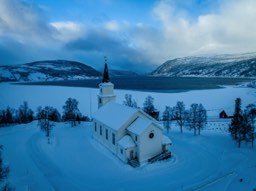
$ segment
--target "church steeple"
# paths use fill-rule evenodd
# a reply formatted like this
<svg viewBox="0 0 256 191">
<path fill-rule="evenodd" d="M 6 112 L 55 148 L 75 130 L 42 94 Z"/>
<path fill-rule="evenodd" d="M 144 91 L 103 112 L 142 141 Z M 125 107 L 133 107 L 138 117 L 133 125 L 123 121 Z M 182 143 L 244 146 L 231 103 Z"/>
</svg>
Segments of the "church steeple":
<svg viewBox="0 0 256 191">
<path fill-rule="evenodd" d="M 108 71 L 107 60 L 106 56 L 104 57 L 105 61 L 104 71 L 103 74 L 102 83 L 106 83 L 110 82 L 109 74 Z"/>
<path fill-rule="evenodd" d="M 113 85 L 110 81 L 108 70 L 107 61 L 106 57 L 104 57 L 105 61 L 105 63 L 103 75 L 102 81 L 99 85 L 100 93 L 99 91 L 98 100 L 98 108 L 99 108 L 108 103 L 111 102 L 115 101 L 116 95 L 114 93 L 114 83 Z"/>
</svg>

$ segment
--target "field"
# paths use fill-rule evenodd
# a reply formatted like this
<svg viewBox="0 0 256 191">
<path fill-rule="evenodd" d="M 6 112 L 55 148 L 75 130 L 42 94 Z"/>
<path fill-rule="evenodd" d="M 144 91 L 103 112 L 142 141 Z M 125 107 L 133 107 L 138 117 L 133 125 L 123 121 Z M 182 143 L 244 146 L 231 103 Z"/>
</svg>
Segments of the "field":
<svg viewBox="0 0 256 191">
<path fill-rule="evenodd" d="M 16 125 L 0 128 L 0 142 L 4 147 L 4 158 L 11 169 L 9 180 L 17 191 L 34 190 L 161 190 L 246 190 L 253 191 L 256 187 L 256 149 L 244 143 L 240 149 L 235 145 L 227 131 L 229 121 L 215 120 L 207 125 L 206 129 L 202 131 L 202 135 L 194 137 L 192 132 L 187 130 L 181 135 L 175 124 L 172 124 L 170 133 L 164 132 L 173 142 L 171 150 L 173 154 L 172 158 L 166 161 L 143 165 L 135 169 L 123 163 L 113 155 L 104 147 L 96 142 L 91 136 L 92 127 L 90 123 L 83 123 L 76 128 L 71 128 L 70 124 L 56 123 L 52 133 L 51 144 L 48 144 L 43 132 L 40 131 L 36 121 L 25 125 Z M 239 88 L 230 86 L 220 89 L 197 90 L 185 92 L 168 93 L 122 90 L 116 90 L 117 102 L 121 104 L 126 93 L 132 94 L 140 107 L 147 95 L 153 95 L 155 107 L 162 112 L 166 105 L 174 106 L 177 101 L 184 101 L 187 108 L 193 103 L 201 103 L 206 107 L 209 118 L 215 118 L 222 109 L 232 114 L 234 109 L 234 101 L 237 96 L 241 98 L 243 107 L 250 103 L 256 104 L 256 90 L 248 88 Z M 34 110 L 39 106 L 51 105 L 62 112 L 62 106 L 68 97 L 76 98 L 79 102 L 79 107 L 82 113 L 90 116 L 97 108 L 97 97 L 98 89 L 75 87 L 11 85 L 7 84 L 0 84 L 1 93 L 0 98 L 0 109 L 9 106 L 18 108 L 22 101 L 28 101 L 30 107 Z"/>
</svg>

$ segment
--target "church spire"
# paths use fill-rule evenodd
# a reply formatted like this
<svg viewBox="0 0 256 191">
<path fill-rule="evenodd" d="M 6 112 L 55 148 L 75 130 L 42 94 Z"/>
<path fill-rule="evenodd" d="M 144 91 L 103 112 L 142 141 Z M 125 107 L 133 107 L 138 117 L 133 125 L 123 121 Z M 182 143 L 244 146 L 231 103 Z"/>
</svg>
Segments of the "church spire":
<svg viewBox="0 0 256 191">
<path fill-rule="evenodd" d="M 109 73 L 108 72 L 107 59 L 105 55 L 104 60 L 105 58 L 105 63 L 103 75 L 102 83 L 106 83 L 110 82 Z"/>
</svg>

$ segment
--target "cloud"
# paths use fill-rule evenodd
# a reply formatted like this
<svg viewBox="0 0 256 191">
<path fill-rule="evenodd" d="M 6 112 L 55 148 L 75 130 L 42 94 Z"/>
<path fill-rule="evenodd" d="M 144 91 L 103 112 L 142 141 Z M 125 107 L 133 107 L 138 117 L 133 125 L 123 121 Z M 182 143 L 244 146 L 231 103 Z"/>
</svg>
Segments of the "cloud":
<svg viewBox="0 0 256 191">
<path fill-rule="evenodd" d="M 86 26 L 81 23 L 70 21 L 60 21 L 58 22 L 51 22 L 50 25 L 56 29 L 56 34 L 55 32 L 54 38 L 55 38 L 63 42 L 68 42 L 79 38 L 86 34 Z"/>
<path fill-rule="evenodd" d="M 95 15 L 91 16 L 93 22 L 67 20 L 65 19 L 55 21 L 46 17 L 44 10 L 35 5 L 22 0 L 0 0 L 0 56 L 3 64 L 16 63 L 21 63 L 43 59 L 72 59 L 86 63 L 98 69 L 102 67 L 104 61 L 103 57 L 107 56 L 109 60 L 110 68 L 115 69 L 131 70 L 143 72 L 147 72 L 169 59 L 177 57 L 204 54 L 238 53 L 256 51 L 256 25 L 254 25 L 256 18 L 256 0 L 224 0 L 212 5 L 213 1 L 207 0 L 203 2 L 195 0 L 188 1 L 168 0 L 157 1 L 154 5 L 151 11 L 153 17 L 147 23 L 143 20 L 136 23 L 125 20 L 119 20 L 119 18 L 111 18 L 103 13 L 104 17 L 98 17 L 95 21 Z"/>
<path fill-rule="evenodd" d="M 51 34 L 53 29 L 51 27 L 46 21 L 46 19 L 42 13 L 40 9 L 32 5 L 28 4 L 23 1 L 17 0 L 0 0 L 0 37 L 6 37 L 11 38 L 25 44 L 26 43 L 33 43 L 42 44 L 51 40 L 51 37 L 47 34 Z"/>
<path fill-rule="evenodd" d="M 252 24 L 256 19 L 256 14 L 255 10 L 256 6 L 256 1 L 252 0 L 243 0 L 233 1 L 229 0 L 223 1 L 218 10 L 213 13 L 199 15 L 196 19 L 192 21 L 184 15 L 189 15 L 184 13 L 185 10 L 175 10 L 172 1 L 168 1 L 160 1 L 155 7 L 153 11 L 154 16 L 161 24 L 161 28 L 160 32 L 164 39 L 165 45 L 162 46 L 161 52 L 156 50 L 155 53 L 160 56 L 162 61 L 171 57 L 199 54 L 211 54 L 232 53 L 256 51 L 256 26 Z"/>
</svg>

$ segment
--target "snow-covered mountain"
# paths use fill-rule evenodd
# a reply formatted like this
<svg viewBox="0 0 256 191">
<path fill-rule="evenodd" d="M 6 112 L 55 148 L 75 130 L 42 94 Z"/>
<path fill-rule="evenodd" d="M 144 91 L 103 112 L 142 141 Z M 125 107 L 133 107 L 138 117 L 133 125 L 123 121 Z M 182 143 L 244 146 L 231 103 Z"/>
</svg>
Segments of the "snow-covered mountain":
<svg viewBox="0 0 256 191">
<path fill-rule="evenodd" d="M 256 53 L 248 53 L 244 54 L 228 55 L 206 56 L 191 57 L 177 58 L 172 60 L 168 60 L 151 73 L 151 75 L 156 76 L 192 76 L 215 77 L 256 77 Z"/>
<path fill-rule="evenodd" d="M 48 60 L 46 61 L 40 61 L 19 65 L 4 66 L 0 66 L 0 82 L 3 81 L 44 81 L 65 80 L 71 80 L 84 79 L 100 77 L 101 73 L 89 66 L 78 62 L 73 61 L 59 60 Z"/>
</svg>

